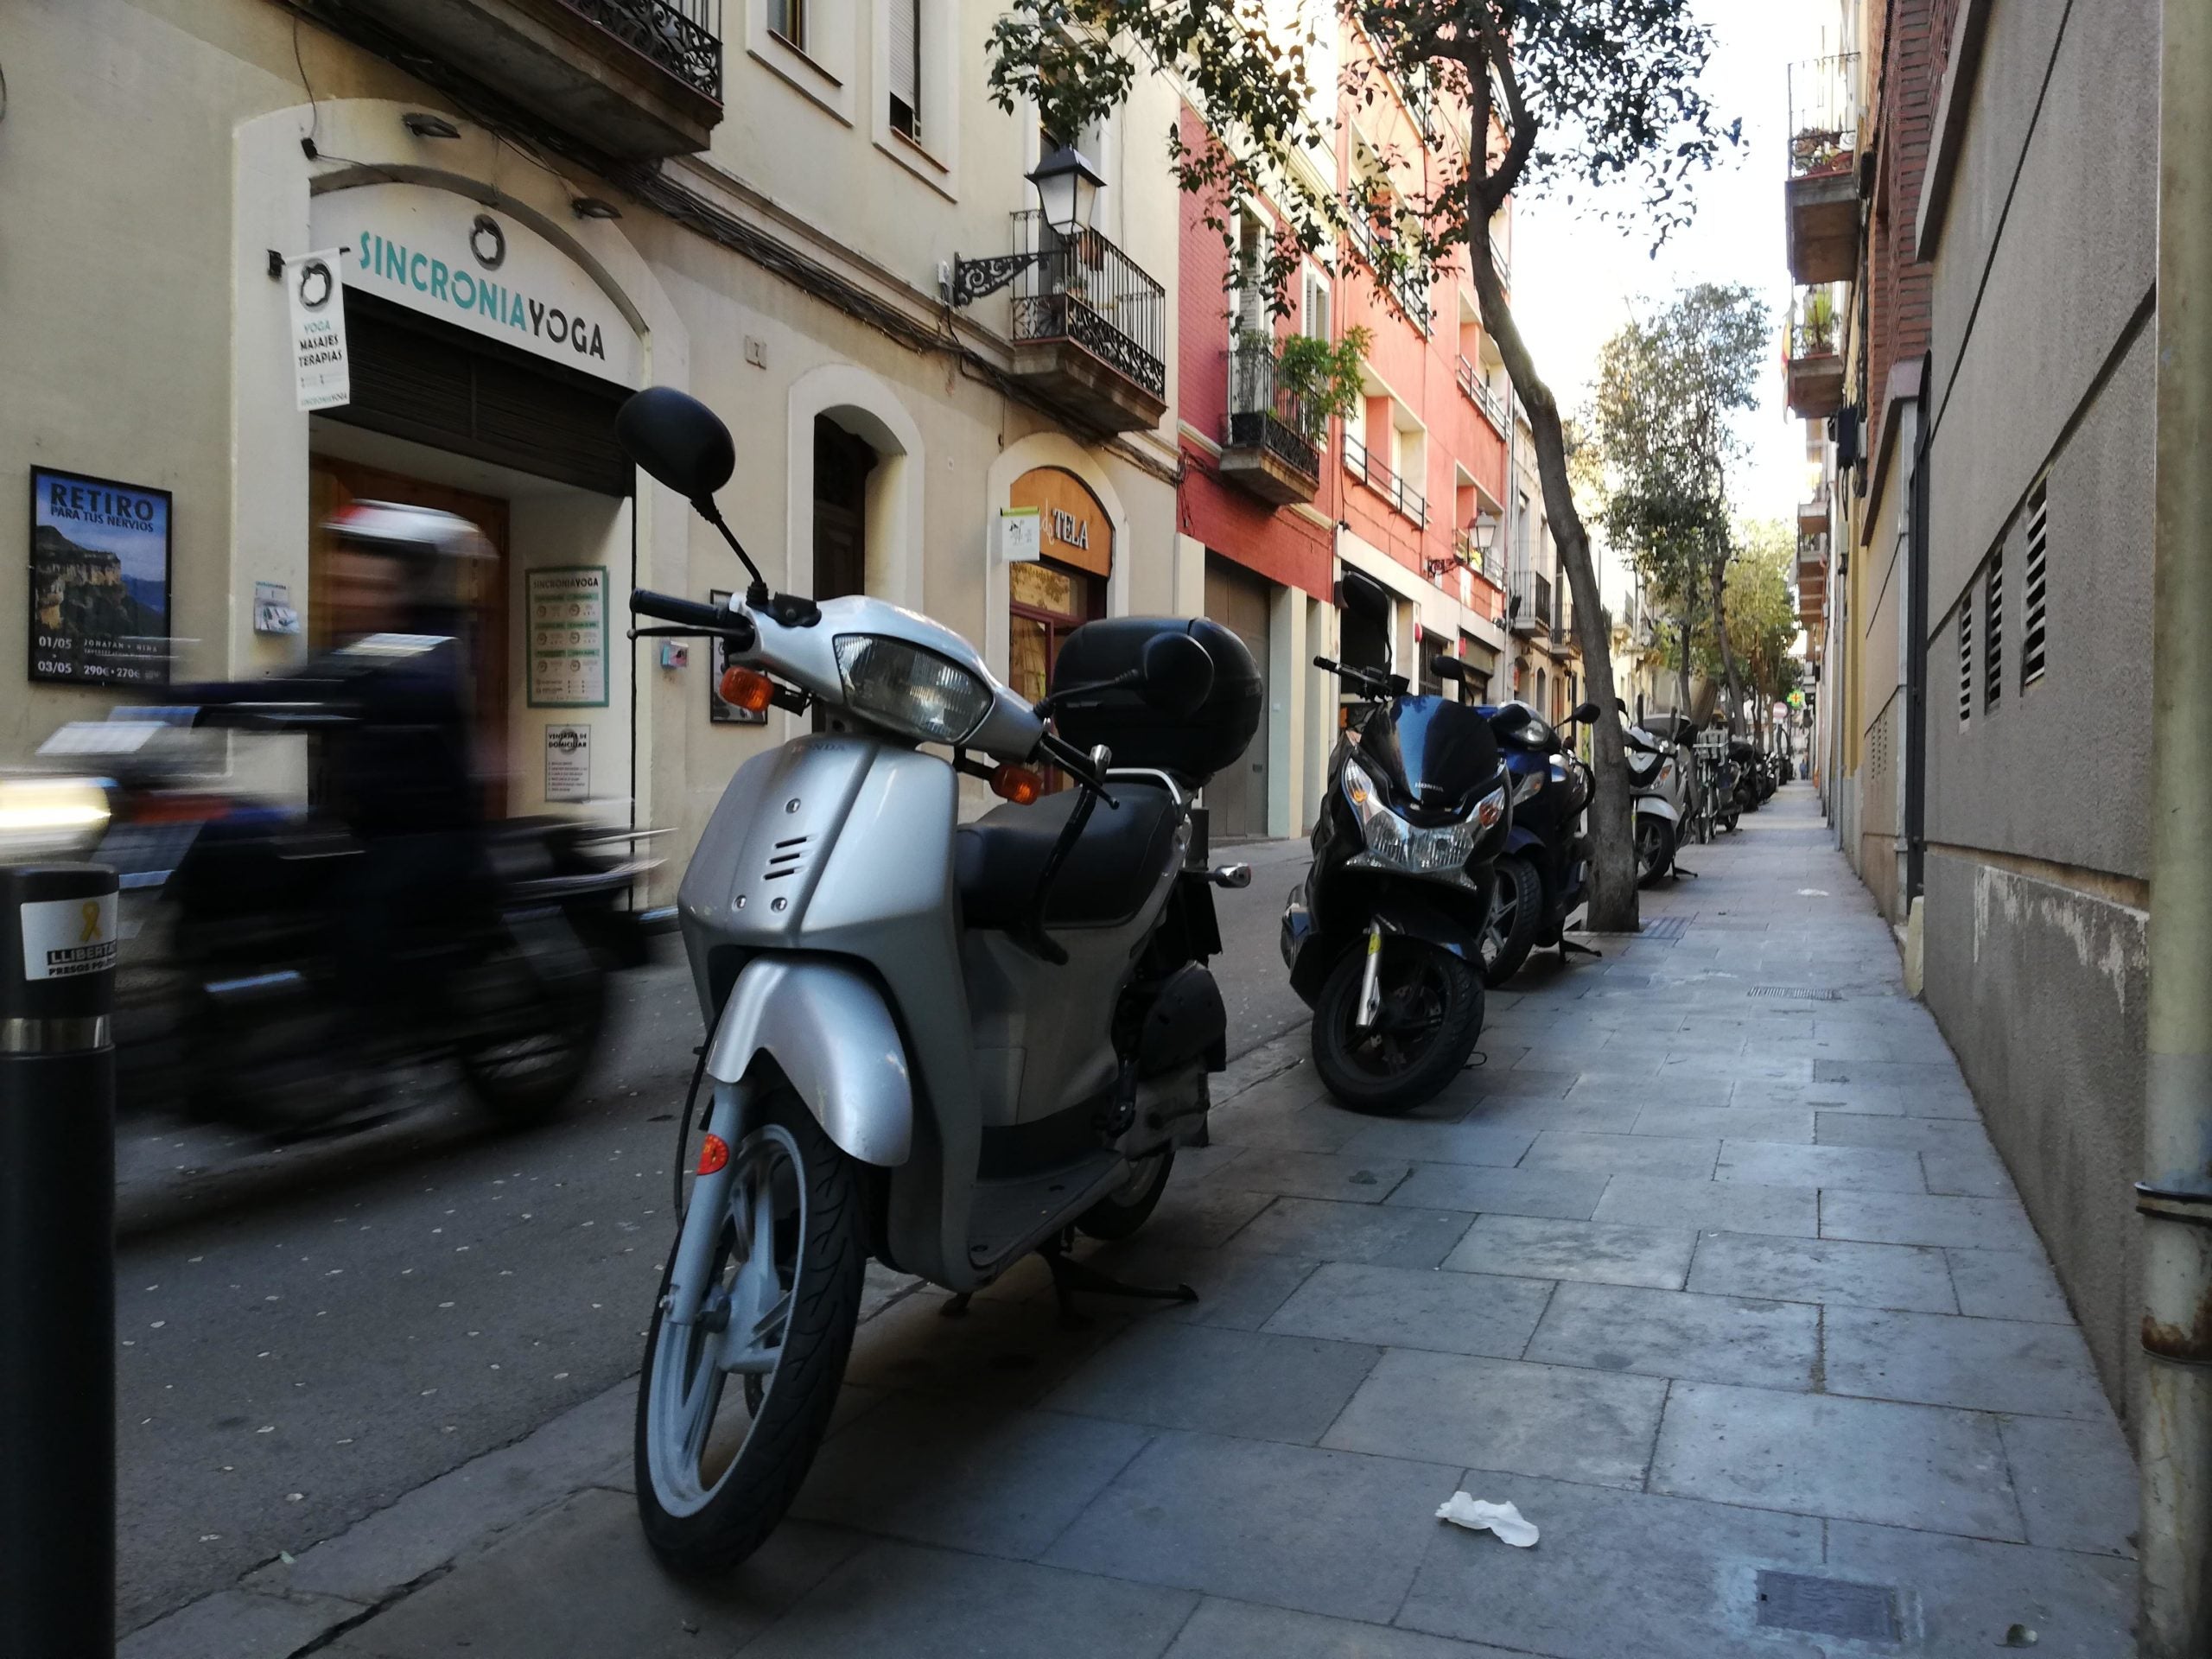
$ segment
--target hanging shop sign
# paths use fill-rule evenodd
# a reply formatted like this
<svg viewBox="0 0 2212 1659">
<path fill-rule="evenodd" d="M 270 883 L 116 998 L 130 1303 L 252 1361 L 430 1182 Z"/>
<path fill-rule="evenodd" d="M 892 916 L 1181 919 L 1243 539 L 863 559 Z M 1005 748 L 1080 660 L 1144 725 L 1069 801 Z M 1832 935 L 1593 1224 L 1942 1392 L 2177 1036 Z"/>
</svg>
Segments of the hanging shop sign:
<svg viewBox="0 0 2212 1659">
<path fill-rule="evenodd" d="M 727 702 L 720 693 L 723 676 L 730 663 L 728 640 L 721 636 L 714 636 L 709 642 L 708 686 L 710 723 L 730 723 L 744 725 L 766 725 L 768 717 L 765 709 L 755 713 Z M 728 590 L 709 590 L 709 601 L 718 606 L 725 606 L 732 595 Z"/>
<path fill-rule="evenodd" d="M 169 678 L 171 498 L 168 492 L 34 466 L 31 471 L 29 677 L 34 682 L 130 685 L 165 684 Z"/>
<path fill-rule="evenodd" d="M 1042 556 L 1102 576 L 1110 575 L 1114 552 L 1114 531 L 1104 508 L 1090 489 L 1074 474 L 1058 467 L 1038 467 L 1015 479 L 1009 491 L 1009 508 L 1036 510 L 1039 519 L 1039 540 Z"/>
<path fill-rule="evenodd" d="M 1030 563 L 1041 558 L 1043 549 L 1042 509 L 1035 506 L 1006 508 L 1000 512 L 996 524 L 997 550 L 1002 562 L 1008 563 Z"/>
<path fill-rule="evenodd" d="M 289 259 L 284 267 L 296 372 L 296 408 L 303 412 L 346 405 L 350 400 L 350 378 L 344 314 L 344 286 L 340 275 L 341 251 L 334 249 Z"/>
<path fill-rule="evenodd" d="M 608 703 L 607 632 L 607 568 L 602 566 L 535 568 L 527 573 L 526 588 L 530 629 L 528 703 L 533 707 L 605 707 Z"/>
<path fill-rule="evenodd" d="M 472 198 L 427 186 L 388 182 L 327 193 L 312 202 L 309 222 L 315 240 L 345 247 L 345 283 L 416 311 L 602 378 L 638 385 L 640 354 L 637 333 L 594 276 L 550 240 L 510 213 L 490 210 Z"/>
<path fill-rule="evenodd" d="M 590 798 L 590 726 L 578 725 L 548 725 L 544 729 L 544 799 L 549 803 L 585 802 Z"/>
</svg>

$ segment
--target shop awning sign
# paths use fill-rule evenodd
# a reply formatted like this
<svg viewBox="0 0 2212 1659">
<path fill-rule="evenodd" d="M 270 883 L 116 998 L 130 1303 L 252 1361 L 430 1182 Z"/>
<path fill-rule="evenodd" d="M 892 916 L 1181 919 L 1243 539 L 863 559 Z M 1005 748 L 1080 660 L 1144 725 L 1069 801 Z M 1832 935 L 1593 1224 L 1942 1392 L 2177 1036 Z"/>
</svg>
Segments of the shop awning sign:
<svg viewBox="0 0 2212 1659">
<path fill-rule="evenodd" d="M 296 372 L 297 409 L 308 411 L 343 406 L 351 400 L 345 321 L 341 250 L 334 249 L 288 258 L 284 269 Z"/>
</svg>

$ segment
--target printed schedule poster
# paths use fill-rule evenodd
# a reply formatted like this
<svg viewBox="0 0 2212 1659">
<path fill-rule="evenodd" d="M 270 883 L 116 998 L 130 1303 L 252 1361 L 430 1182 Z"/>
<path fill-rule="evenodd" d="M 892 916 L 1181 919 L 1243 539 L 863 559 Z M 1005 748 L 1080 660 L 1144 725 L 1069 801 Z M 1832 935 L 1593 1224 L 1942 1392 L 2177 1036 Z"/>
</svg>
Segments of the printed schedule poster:
<svg viewBox="0 0 2212 1659">
<path fill-rule="evenodd" d="M 168 492 L 34 466 L 31 471 L 29 677 L 33 681 L 86 684 L 163 685 L 169 679 L 171 497 Z"/>
<path fill-rule="evenodd" d="M 542 568 L 527 572 L 530 632 L 528 703 L 534 707 L 605 707 L 608 703 L 607 584 L 606 566 Z"/>
</svg>

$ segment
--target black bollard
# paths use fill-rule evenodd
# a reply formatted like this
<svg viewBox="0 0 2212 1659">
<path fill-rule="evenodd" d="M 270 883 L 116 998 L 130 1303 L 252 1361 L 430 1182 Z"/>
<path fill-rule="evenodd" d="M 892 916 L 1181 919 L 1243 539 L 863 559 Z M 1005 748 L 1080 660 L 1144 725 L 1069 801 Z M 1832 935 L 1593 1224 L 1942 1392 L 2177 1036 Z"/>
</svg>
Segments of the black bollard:
<svg viewBox="0 0 2212 1659">
<path fill-rule="evenodd" d="M 0 868 L 0 1655 L 57 1659 L 111 1659 L 114 1648 L 115 1476 L 114 1190 L 114 1059 L 110 1031 L 118 921 L 116 874 L 105 867 L 73 864 Z"/>
</svg>

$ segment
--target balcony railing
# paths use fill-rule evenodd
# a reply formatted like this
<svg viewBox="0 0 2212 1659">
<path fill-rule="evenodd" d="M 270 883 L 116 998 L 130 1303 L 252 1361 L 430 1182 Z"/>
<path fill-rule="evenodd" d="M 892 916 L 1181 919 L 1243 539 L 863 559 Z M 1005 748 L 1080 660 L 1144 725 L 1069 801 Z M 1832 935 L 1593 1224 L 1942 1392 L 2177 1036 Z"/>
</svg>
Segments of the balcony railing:
<svg viewBox="0 0 2212 1659">
<path fill-rule="evenodd" d="M 1788 403 L 1793 411 L 1805 419 L 1821 419 L 1834 412 L 1843 403 L 1844 365 L 1840 349 L 1843 319 L 1834 290 L 1825 284 L 1801 290 L 1793 302 L 1789 322 L 1789 355 L 1788 364 Z"/>
<path fill-rule="evenodd" d="M 1308 434 L 1319 427 L 1301 401 L 1291 396 L 1281 383 L 1279 348 L 1271 338 L 1250 338 L 1239 341 L 1230 353 L 1230 400 L 1222 467 L 1223 474 L 1275 505 L 1312 500 L 1318 490 L 1321 464 L 1319 447 Z"/>
<path fill-rule="evenodd" d="M 1347 430 L 1343 442 L 1345 471 L 1385 499 L 1394 508 L 1413 520 L 1417 527 L 1426 528 L 1427 516 L 1425 498 L 1388 466 L 1375 458 L 1363 442 Z"/>
<path fill-rule="evenodd" d="M 1855 162 L 1857 120 L 1856 86 L 1859 59 L 1856 53 L 1834 55 L 1792 65 L 1787 73 L 1790 144 L 1789 177 L 1801 178 L 1849 171 Z"/>
<path fill-rule="evenodd" d="M 1404 274 L 1387 280 L 1382 276 L 1391 232 L 1370 222 L 1359 202 L 1349 199 L 1345 203 L 1349 238 L 1376 276 L 1377 286 L 1386 289 L 1405 315 L 1425 334 L 1432 327 L 1432 310 L 1427 296 L 1415 286 L 1415 279 Z"/>
<path fill-rule="evenodd" d="M 1453 546 L 1456 557 L 1473 572 L 1502 587 L 1505 584 L 1503 559 L 1494 543 L 1488 553 L 1484 554 L 1474 527 L 1454 530 Z"/>
<path fill-rule="evenodd" d="M 1035 208 L 1014 214 L 1015 249 L 1039 255 L 1018 276 L 1012 302 L 1010 336 L 1017 348 L 1016 372 L 1049 383 L 1053 392 L 1116 431 L 1154 424 L 1166 407 L 1165 304 L 1163 286 L 1105 238 L 1094 231 L 1065 239 L 1052 231 Z M 1023 349 L 1057 346 L 1075 348 L 1087 362 L 1053 353 L 1044 361 L 1023 362 Z"/>
<path fill-rule="evenodd" d="M 652 60 L 700 93 L 720 103 L 721 99 L 722 54 L 720 0 L 561 0 L 562 3 Z"/>
<path fill-rule="evenodd" d="M 1489 249 L 1493 265 L 1502 286 L 1510 290 L 1511 284 L 1511 267 L 1503 248 L 1494 234 L 1489 238 Z"/>
<path fill-rule="evenodd" d="M 1501 436 L 1506 435 L 1508 419 L 1503 400 L 1469 359 L 1461 353 L 1456 359 L 1457 382 L 1463 393 L 1475 404 Z"/>
</svg>

